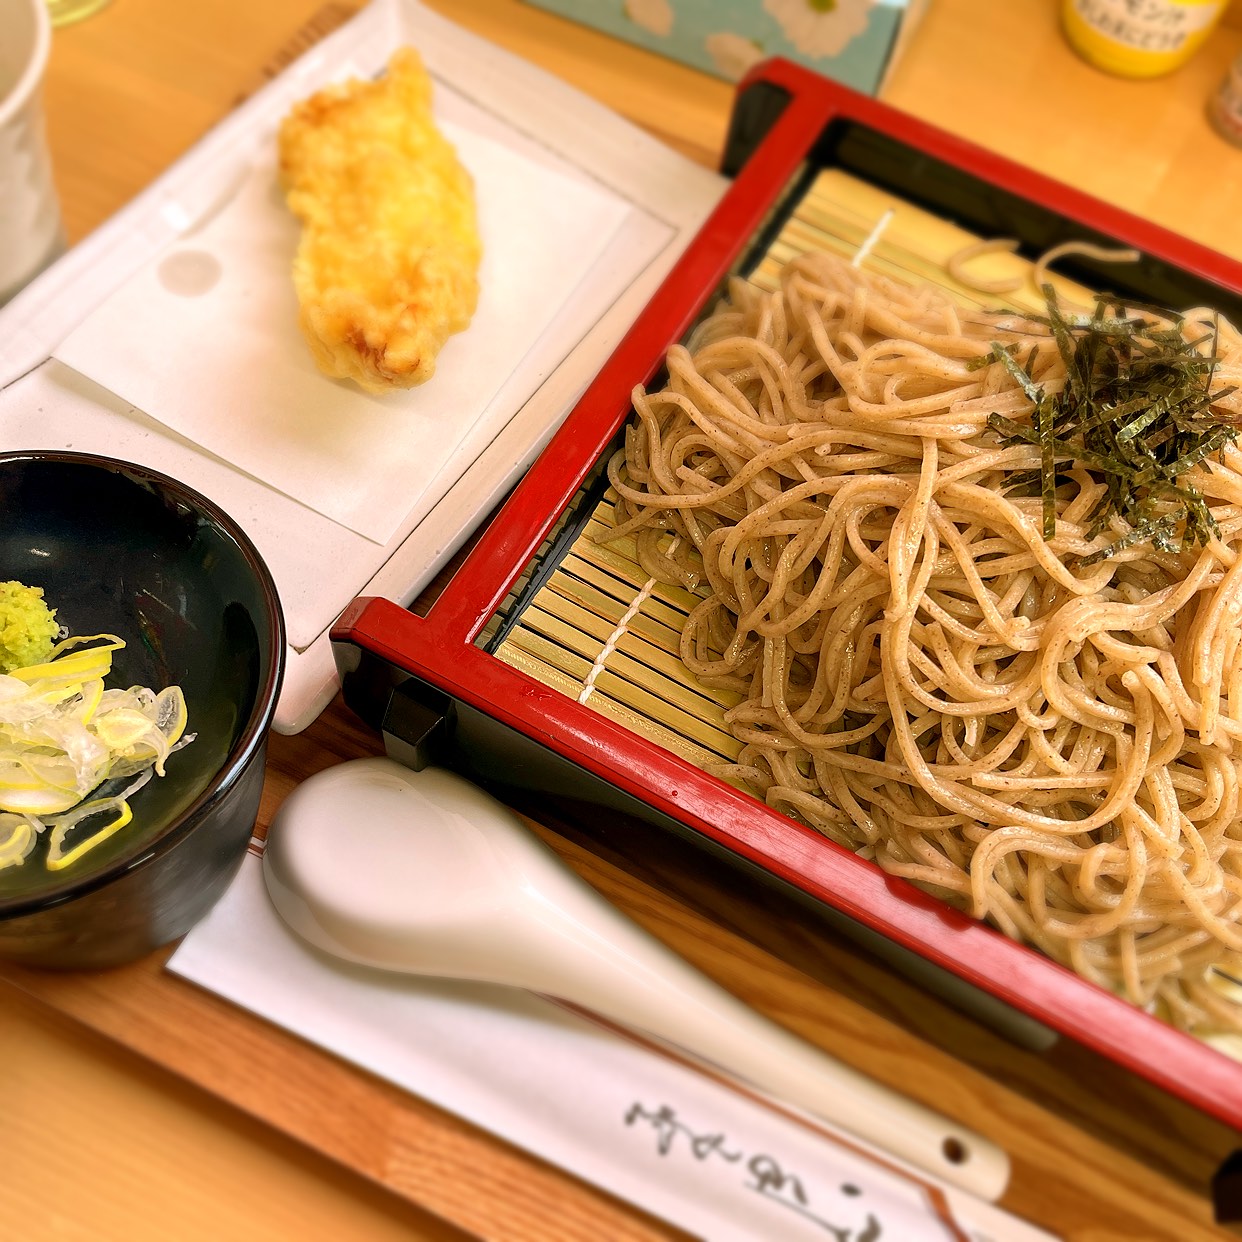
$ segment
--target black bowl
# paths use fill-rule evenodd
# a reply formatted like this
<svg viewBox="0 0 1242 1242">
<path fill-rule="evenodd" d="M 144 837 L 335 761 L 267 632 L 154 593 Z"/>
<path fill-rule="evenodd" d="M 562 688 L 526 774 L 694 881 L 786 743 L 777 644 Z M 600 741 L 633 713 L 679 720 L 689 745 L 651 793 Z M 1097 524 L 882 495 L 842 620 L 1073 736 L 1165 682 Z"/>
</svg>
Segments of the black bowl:
<svg viewBox="0 0 1242 1242">
<path fill-rule="evenodd" d="M 240 866 L 257 816 L 264 775 L 266 740 L 285 667 L 284 619 L 271 575 L 243 530 L 216 505 L 183 484 L 143 467 L 85 454 L 34 451 L 0 454 L 0 578 L 43 587 L 46 601 L 73 634 L 115 633 L 128 644 L 116 654 L 107 687 L 181 685 L 194 741 L 168 758 L 165 777 L 154 777 L 132 797 L 133 822 L 60 873 L 45 869 L 43 842 L 21 866 L 0 871 L 0 957 L 42 967 L 95 968 L 128 962 L 183 935 L 214 904 Z"/>
</svg>

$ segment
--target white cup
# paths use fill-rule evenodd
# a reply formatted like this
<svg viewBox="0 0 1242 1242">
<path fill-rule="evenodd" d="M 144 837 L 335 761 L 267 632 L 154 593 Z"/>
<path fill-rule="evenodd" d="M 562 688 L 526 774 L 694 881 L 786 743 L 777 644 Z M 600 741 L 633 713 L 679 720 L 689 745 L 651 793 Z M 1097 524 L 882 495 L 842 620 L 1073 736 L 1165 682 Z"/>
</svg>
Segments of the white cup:
<svg viewBox="0 0 1242 1242">
<path fill-rule="evenodd" d="M 44 0 L 0 0 L 0 304 L 7 300 L 64 250 L 64 237 L 43 125 L 41 87 L 51 45 L 51 24 Z"/>
</svg>

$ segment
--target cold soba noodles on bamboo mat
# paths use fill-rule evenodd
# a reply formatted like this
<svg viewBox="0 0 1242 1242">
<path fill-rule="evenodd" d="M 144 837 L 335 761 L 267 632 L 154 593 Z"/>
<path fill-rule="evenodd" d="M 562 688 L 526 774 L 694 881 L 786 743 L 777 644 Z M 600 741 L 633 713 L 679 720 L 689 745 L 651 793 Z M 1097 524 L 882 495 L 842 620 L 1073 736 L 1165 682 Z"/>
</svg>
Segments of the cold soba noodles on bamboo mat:
<svg viewBox="0 0 1242 1242">
<path fill-rule="evenodd" d="M 999 246 L 936 233 L 920 251 L 896 225 L 861 270 L 846 259 L 864 239 L 854 189 L 829 176 L 829 200 L 809 194 L 755 273 L 670 356 L 664 389 L 635 395 L 635 419 L 610 469 L 611 497 L 497 654 L 587 701 L 645 732 L 893 872 L 910 878 L 1181 1027 L 1227 1047 L 1242 1027 L 1227 975 L 1242 977 L 1242 877 L 1236 748 L 1242 741 L 1242 452 L 1232 444 L 1242 406 L 1242 338 L 1208 309 L 1175 318 L 1105 304 L 1063 284 L 1050 312 L 1030 282 L 1031 265 Z M 599 600 L 631 577 L 625 615 L 610 616 Z"/>
</svg>

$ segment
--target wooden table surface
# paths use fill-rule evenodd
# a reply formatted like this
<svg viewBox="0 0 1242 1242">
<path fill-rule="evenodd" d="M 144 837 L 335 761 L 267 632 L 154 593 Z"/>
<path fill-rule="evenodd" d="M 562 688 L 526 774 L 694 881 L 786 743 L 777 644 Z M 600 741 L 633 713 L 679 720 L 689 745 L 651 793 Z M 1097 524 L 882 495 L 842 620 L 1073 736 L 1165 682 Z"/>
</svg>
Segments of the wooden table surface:
<svg viewBox="0 0 1242 1242">
<path fill-rule="evenodd" d="M 97 976 L 45 976 L 8 969 L 0 986 L 0 1062 L 4 1067 L 4 1192 L 0 1196 L 1 1239 L 322 1239 L 451 1239 L 474 1233 L 505 1239 L 676 1237 L 635 1212 L 187 987 L 172 992 L 159 955 L 132 968 Z M 1204 103 L 1242 41 L 1239 5 L 1196 60 L 1172 77 L 1144 84 L 1107 78 L 1072 56 L 1057 30 L 1054 0 L 935 0 L 885 96 L 899 107 L 1241 258 L 1242 153 L 1214 135 L 1204 117 Z M 843 959 L 840 989 L 815 983 L 672 900 L 552 838 L 570 861 L 622 906 L 743 997 L 850 1061 L 1003 1142 L 1015 1158 L 1015 1180 L 1004 1204 L 1074 1242 L 1195 1241 L 1219 1237 L 1204 1199 L 1149 1164 L 1071 1120 L 1073 1099 L 1047 1109 L 1007 1081 L 1026 1073 L 1021 1056 L 981 1043 L 987 1074 L 944 1052 L 944 1030 L 956 1020 L 910 988 L 864 996 L 875 980 Z M 77 240 L 131 198 L 243 97 L 357 6 L 313 0 L 116 0 L 95 18 L 56 33 L 46 95 L 49 136 L 70 239 Z M 729 86 L 511 0 L 435 0 L 434 8 L 548 68 L 703 162 L 715 162 L 732 97 Z M 329 764 L 380 748 L 338 702 L 302 736 L 273 739 L 261 823 L 299 779 Z M 1118 1137 L 1133 1118 L 1161 1130 L 1160 1101 L 1123 1084 L 1108 1102 Z M 1196 1136 L 1170 1120 L 1169 1172 Z M 289 1136 L 316 1134 L 316 1152 Z M 396 1138 L 406 1158 L 394 1168 Z"/>
</svg>

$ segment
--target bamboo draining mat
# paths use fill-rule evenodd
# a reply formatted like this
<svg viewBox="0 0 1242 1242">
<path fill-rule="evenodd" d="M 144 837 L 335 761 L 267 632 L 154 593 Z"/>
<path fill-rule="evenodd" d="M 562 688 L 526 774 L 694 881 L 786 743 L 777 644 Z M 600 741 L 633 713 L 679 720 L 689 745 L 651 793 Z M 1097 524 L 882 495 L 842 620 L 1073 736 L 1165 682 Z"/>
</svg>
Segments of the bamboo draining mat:
<svg viewBox="0 0 1242 1242">
<path fill-rule="evenodd" d="M 730 733 L 724 714 L 739 697 L 702 687 L 679 660 L 678 647 L 688 614 L 701 597 L 652 581 L 636 562 L 633 539 L 609 541 L 615 494 L 608 488 L 573 543 L 549 575 L 540 562 L 558 555 L 556 534 L 545 543 L 524 582 L 542 584 L 512 593 L 483 637 L 499 659 L 660 744 L 688 762 L 707 769 L 734 761 L 741 747 Z M 981 293 L 951 277 L 947 265 L 951 255 L 981 238 L 837 168 L 819 172 L 749 276 L 757 286 L 776 289 L 783 264 L 804 253 L 821 249 L 853 259 L 865 250 L 861 267 L 905 282 L 938 284 L 965 306 L 1043 311 L 1045 301 L 1033 283 L 1034 263 L 1009 252 L 986 253 L 968 263 L 969 276 L 984 282 L 1023 278 L 1022 288 L 1003 295 Z M 1059 295 L 1078 303 L 1090 302 L 1090 291 L 1062 277 L 1052 278 Z"/>
</svg>

